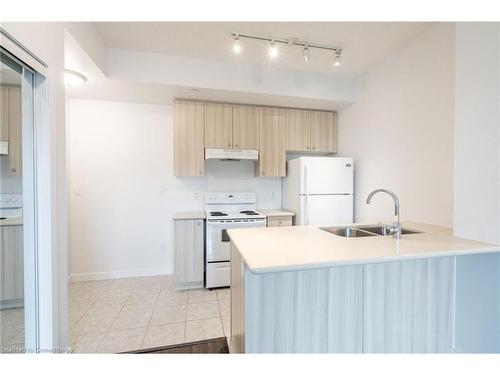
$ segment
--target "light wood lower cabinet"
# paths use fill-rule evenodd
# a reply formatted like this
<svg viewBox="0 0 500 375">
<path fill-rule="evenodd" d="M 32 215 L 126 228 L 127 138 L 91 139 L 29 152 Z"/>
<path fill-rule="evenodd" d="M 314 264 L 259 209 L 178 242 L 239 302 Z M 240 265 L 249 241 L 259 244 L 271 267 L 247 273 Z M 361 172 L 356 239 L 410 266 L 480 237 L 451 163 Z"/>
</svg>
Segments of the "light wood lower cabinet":
<svg viewBox="0 0 500 375">
<path fill-rule="evenodd" d="M 248 269 L 235 244 L 231 242 L 231 348 L 233 353 L 441 353 L 453 353 L 454 300 L 455 289 L 454 276 L 454 257 L 444 257 L 317 269 L 262 273 L 253 273 Z"/>
<path fill-rule="evenodd" d="M 260 124 L 259 139 L 260 148 L 259 153 L 259 159 L 255 164 L 255 176 L 262 177 L 282 177 L 286 176 L 286 128 L 287 124 L 290 120 L 290 111 L 280 108 L 262 108 L 262 116 Z"/>
<path fill-rule="evenodd" d="M 205 143 L 204 136 L 204 104 L 199 102 L 183 101 L 176 101 L 174 104 L 174 174 L 177 176 L 204 176 L 204 147 Z"/>
<path fill-rule="evenodd" d="M 267 225 L 268 227 L 287 226 L 292 226 L 293 224 L 293 217 L 289 215 L 285 216 L 276 216 L 268 217 L 267 220 Z"/>
<path fill-rule="evenodd" d="M 176 289 L 182 290 L 187 289 L 202 288 L 204 283 L 204 220 L 199 219 L 195 220 L 174 220 L 174 269 Z"/>
<path fill-rule="evenodd" d="M 256 274 L 249 271 L 236 248 L 231 243 L 231 350 L 236 353 L 362 353 L 362 292 L 363 266 L 353 266 L 324 269 Z"/>
<path fill-rule="evenodd" d="M 24 267 L 23 260 L 23 226 L 19 225 L 15 226 L 0 226 L 0 306 L 4 308 L 22 306 L 24 293 L 23 272 Z"/>
<path fill-rule="evenodd" d="M 454 257 L 439 257 L 426 259 L 365 265 L 364 278 L 364 318 L 363 325 L 364 329 L 363 340 L 364 351 L 368 353 L 453 353 L 453 335 Z"/>
</svg>

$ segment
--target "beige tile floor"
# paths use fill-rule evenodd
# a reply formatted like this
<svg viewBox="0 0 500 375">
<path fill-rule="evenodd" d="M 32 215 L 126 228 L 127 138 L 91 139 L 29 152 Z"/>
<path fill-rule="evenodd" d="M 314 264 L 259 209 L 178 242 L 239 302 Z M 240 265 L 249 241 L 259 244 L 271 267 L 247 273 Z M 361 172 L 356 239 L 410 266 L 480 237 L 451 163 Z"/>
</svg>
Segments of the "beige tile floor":
<svg viewBox="0 0 500 375">
<path fill-rule="evenodd" d="M 230 296 L 229 288 L 210 291 L 206 289 L 186 291 L 175 291 L 173 276 L 154 276 L 148 277 L 72 283 L 69 286 L 69 302 L 70 344 L 75 353 L 113 353 L 175 344 L 224 336 L 229 336 L 229 300 Z"/>
<path fill-rule="evenodd" d="M 12 349 L 15 350 L 24 348 L 24 308 L 13 308 L 11 309 L 6 309 L 0 310 L 0 353 L 8 352 Z"/>
</svg>

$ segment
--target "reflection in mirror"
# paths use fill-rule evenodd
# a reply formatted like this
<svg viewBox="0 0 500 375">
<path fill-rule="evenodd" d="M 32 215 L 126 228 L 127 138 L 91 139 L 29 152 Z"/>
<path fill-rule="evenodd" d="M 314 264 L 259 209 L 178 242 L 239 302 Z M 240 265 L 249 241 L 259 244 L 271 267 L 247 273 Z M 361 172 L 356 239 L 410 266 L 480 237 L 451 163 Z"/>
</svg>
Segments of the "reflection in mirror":
<svg viewBox="0 0 500 375">
<path fill-rule="evenodd" d="M 23 68 L 8 57 L 2 53 L 0 63 L 0 219 L 0 320 L 1 328 L 0 347 L 2 353 L 15 352 L 23 352 L 25 344 L 25 319 L 23 233 L 23 218 L 22 211 L 23 199 L 22 152 L 22 76 Z"/>
</svg>

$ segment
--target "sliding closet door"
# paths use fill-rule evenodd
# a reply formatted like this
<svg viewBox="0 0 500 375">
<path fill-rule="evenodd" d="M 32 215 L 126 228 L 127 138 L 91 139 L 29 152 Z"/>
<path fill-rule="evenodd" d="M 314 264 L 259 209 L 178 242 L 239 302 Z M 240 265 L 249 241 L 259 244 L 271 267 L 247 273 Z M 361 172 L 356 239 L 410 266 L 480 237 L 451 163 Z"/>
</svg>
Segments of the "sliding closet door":
<svg viewBox="0 0 500 375">
<path fill-rule="evenodd" d="M 38 312 L 37 255 L 35 215 L 35 192 L 34 123 L 34 83 L 35 73 L 6 51 L 0 48 L 0 117 L 1 121 L 0 178 L 0 320 L 1 328 L 0 347 L 1 353 L 24 352 L 34 352 L 38 350 Z"/>
</svg>

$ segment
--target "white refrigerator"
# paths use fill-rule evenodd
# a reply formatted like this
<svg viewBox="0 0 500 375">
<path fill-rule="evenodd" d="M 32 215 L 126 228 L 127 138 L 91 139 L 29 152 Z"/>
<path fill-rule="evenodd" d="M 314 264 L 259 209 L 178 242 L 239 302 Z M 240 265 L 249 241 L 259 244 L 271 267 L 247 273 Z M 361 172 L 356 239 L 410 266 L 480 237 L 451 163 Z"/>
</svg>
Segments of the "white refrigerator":
<svg viewBox="0 0 500 375">
<path fill-rule="evenodd" d="M 334 225 L 349 224 L 353 222 L 353 159 L 340 157 L 300 157 L 287 161 L 287 175 L 284 179 L 283 186 L 283 204 L 284 208 L 295 213 L 295 225 Z"/>
</svg>

